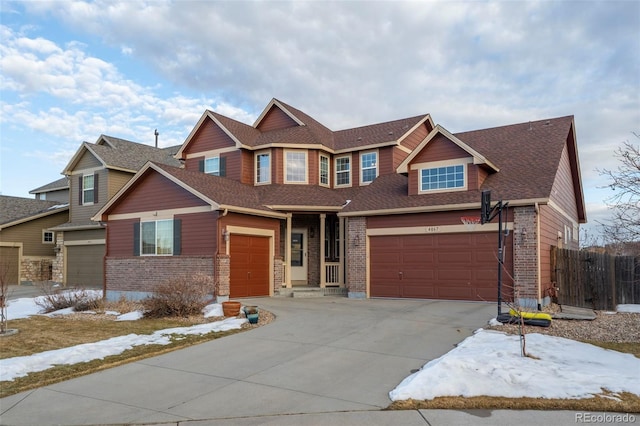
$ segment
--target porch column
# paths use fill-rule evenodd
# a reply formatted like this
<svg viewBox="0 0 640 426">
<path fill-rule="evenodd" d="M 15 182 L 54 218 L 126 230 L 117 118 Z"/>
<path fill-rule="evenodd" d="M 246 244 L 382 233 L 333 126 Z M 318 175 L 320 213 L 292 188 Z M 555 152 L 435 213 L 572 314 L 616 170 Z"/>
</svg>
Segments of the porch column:
<svg viewBox="0 0 640 426">
<path fill-rule="evenodd" d="M 346 247 L 345 240 L 346 242 L 345 221 L 345 217 L 339 217 L 339 237 L 340 241 L 339 250 L 340 250 L 339 257 L 339 287 L 345 287 L 345 263 Z"/>
<path fill-rule="evenodd" d="M 326 285 L 326 272 L 324 242 L 325 244 L 325 228 L 326 214 L 320 214 L 320 248 L 319 252 L 320 258 L 320 287 L 325 289 Z"/>
<path fill-rule="evenodd" d="M 292 213 L 287 214 L 286 224 L 285 247 L 285 282 L 284 284 L 286 288 L 292 288 L 291 279 L 291 244 L 292 222 Z"/>
</svg>

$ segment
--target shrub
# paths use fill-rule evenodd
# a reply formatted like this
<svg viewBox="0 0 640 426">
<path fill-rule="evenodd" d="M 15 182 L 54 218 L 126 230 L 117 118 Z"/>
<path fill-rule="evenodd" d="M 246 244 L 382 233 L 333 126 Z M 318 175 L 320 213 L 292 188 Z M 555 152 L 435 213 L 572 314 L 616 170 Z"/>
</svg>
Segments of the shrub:
<svg viewBox="0 0 640 426">
<path fill-rule="evenodd" d="M 147 298 L 142 302 L 145 308 L 145 316 L 153 318 L 170 317 L 186 317 L 200 314 L 203 308 L 208 303 L 207 298 L 211 293 L 213 289 L 213 278 L 202 274 L 196 274 L 190 277 L 181 277 L 173 278 L 162 283 L 158 286 L 152 295 Z"/>
<path fill-rule="evenodd" d="M 62 309 L 73 307 L 75 311 L 86 311 L 92 309 L 99 309 L 102 303 L 102 297 L 95 294 L 84 289 L 57 289 L 50 286 L 43 286 L 42 288 L 45 294 L 35 299 L 35 303 L 47 313 Z"/>
</svg>

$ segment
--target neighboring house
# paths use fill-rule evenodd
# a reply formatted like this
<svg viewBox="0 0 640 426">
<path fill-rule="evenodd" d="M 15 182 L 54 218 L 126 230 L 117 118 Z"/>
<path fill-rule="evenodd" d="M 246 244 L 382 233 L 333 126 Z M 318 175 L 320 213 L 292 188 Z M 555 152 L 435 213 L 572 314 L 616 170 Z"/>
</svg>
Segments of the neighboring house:
<svg viewBox="0 0 640 426">
<path fill-rule="evenodd" d="M 55 234 L 51 228 L 66 222 L 68 218 L 69 207 L 67 203 L 6 196 L 0 196 L 0 272 L 9 284 L 19 284 L 26 281 L 34 282 L 51 280 L 52 267 L 55 256 Z"/>
<path fill-rule="evenodd" d="M 497 300 L 497 223 L 466 227 L 460 217 L 479 216 L 481 190 L 491 189 L 493 200 L 508 200 L 504 261 L 504 296 L 532 306 L 549 302 L 551 245 L 578 248 L 579 224 L 586 220 L 573 120 L 571 116 L 456 134 L 434 124 L 429 114 L 334 132 L 297 109 L 275 99 L 270 102 L 253 125 L 244 124 L 211 111 L 206 110 L 177 153 L 185 167 L 177 168 L 149 161 L 93 218 L 108 223 L 105 280 L 108 297 L 145 297 L 161 280 L 200 272 L 214 277 L 217 300 L 239 297 L 287 294 L 299 287 L 317 287 L 320 292 L 348 293 L 349 297 L 397 297 L 472 300 Z"/>
<path fill-rule="evenodd" d="M 180 162 L 173 157 L 179 147 L 166 148 L 162 149 L 105 135 L 101 135 L 95 143 L 84 142 L 75 153 L 63 172 L 69 183 L 68 203 L 70 207 L 68 222 L 52 228 L 56 232 L 57 256 L 53 271 L 53 280 L 69 286 L 103 287 L 105 243 L 105 223 L 91 221 L 91 217 L 121 188 L 122 188 L 147 161 L 153 161 L 180 166 Z"/>
<path fill-rule="evenodd" d="M 69 203 L 69 182 L 66 176 L 55 181 L 30 191 L 29 192 L 30 194 L 34 194 L 36 199 L 41 200 L 55 201 L 65 203 Z"/>
</svg>

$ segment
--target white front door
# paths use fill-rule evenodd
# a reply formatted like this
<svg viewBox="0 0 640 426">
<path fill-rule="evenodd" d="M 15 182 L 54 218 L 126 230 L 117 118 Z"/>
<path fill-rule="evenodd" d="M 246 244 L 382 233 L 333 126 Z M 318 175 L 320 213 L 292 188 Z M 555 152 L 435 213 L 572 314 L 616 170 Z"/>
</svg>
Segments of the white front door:
<svg viewBox="0 0 640 426">
<path fill-rule="evenodd" d="M 307 264 L 307 229 L 292 229 L 291 238 L 291 258 L 290 262 L 291 268 L 291 281 L 293 285 L 307 285 L 307 273 L 308 269 Z"/>
</svg>

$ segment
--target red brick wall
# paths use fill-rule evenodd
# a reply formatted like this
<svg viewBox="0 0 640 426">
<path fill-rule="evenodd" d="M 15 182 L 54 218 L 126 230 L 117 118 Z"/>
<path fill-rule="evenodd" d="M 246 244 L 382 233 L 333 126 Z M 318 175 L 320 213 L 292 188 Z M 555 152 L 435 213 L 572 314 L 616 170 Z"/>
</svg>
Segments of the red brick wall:
<svg viewBox="0 0 640 426">
<path fill-rule="evenodd" d="M 348 217 L 347 232 L 348 237 L 346 246 L 347 260 L 347 285 L 349 297 L 358 298 L 366 297 L 366 219 L 363 217 Z"/>
<path fill-rule="evenodd" d="M 514 246 L 514 261 L 515 299 L 520 301 L 521 304 L 525 304 L 530 308 L 536 308 L 538 301 L 538 288 L 537 235 L 537 216 L 534 206 L 512 208 L 514 215 L 513 246 Z M 530 302 L 525 303 L 525 300 Z"/>
</svg>

